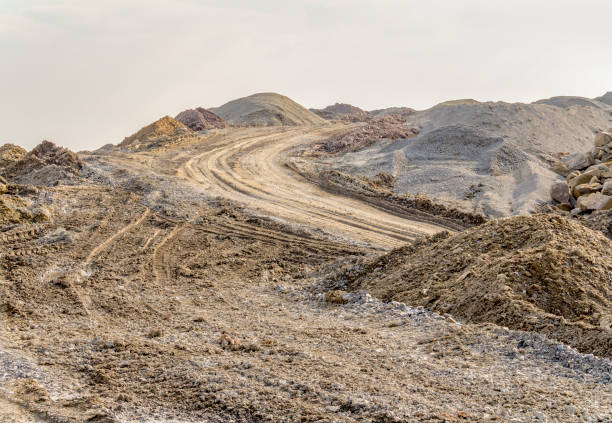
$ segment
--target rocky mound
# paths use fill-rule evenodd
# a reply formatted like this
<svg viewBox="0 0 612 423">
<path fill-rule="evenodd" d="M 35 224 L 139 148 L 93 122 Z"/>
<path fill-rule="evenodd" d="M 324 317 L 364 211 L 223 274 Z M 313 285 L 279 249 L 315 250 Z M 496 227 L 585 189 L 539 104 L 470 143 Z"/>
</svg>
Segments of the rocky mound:
<svg viewBox="0 0 612 423">
<path fill-rule="evenodd" d="M 165 116 L 150 125 L 144 127 L 134 134 L 124 139 L 119 145 L 119 148 L 134 151 L 149 150 L 161 146 L 169 141 L 181 136 L 190 134 L 192 131 L 182 123 L 169 116 Z"/>
<path fill-rule="evenodd" d="M 70 184 L 74 182 L 79 175 L 80 177 L 83 163 L 77 155 L 68 149 L 60 147 L 51 142 L 45 140 L 18 160 L 0 170 L 0 172 L 8 181 L 20 184 L 45 185 Z"/>
<path fill-rule="evenodd" d="M 287 126 L 316 125 L 326 124 L 325 120 L 287 97 L 273 93 L 261 93 L 231 101 L 219 107 L 209 109 L 214 113 L 226 120 L 229 124 L 237 126 L 278 126 L 282 125 Z"/>
<path fill-rule="evenodd" d="M 343 103 L 336 103 L 321 109 L 309 109 L 314 113 L 326 120 L 341 120 L 354 122 L 361 121 L 366 121 L 370 118 L 370 114 L 358 107 Z"/>
<path fill-rule="evenodd" d="M 575 347 L 581 351 L 612 357 L 612 262 L 610 258 L 612 242 L 600 234 L 559 216 L 549 215 L 535 215 L 506 218 L 490 222 L 454 235 L 443 233 L 401 248 L 372 261 L 366 261 L 341 274 L 335 282 L 354 290 L 365 289 L 380 299 L 400 301 L 412 306 L 420 305 L 468 322 L 488 322 L 520 330 L 536 331 Z"/>
<path fill-rule="evenodd" d="M 432 108 L 405 116 L 407 126 L 419 128 L 420 133 L 417 138 L 393 143 L 375 142 L 371 147 L 342 155 L 328 161 L 332 168 L 352 175 L 372 177 L 381 172 L 387 172 L 396 177 L 393 189 L 398 194 L 417 194 L 422 192 L 451 206 L 493 217 L 523 214 L 535 211 L 539 203 L 548 201 L 550 186 L 558 177 L 549 168 L 559 150 L 570 154 L 584 151 L 592 145 L 593 134 L 602 129 L 612 126 L 611 108 L 599 101 L 565 97 L 533 104 L 494 102 L 481 103 L 473 100 L 460 100 L 443 103 Z"/>
<path fill-rule="evenodd" d="M 227 127 L 226 126 L 226 122 L 222 118 L 211 112 L 201 107 L 197 107 L 196 109 L 188 109 L 178 114 L 175 119 L 194 131 L 200 131 Z"/>
<path fill-rule="evenodd" d="M 0 147 L 0 168 L 3 168 L 21 159 L 28 152 L 24 149 L 16 145 L 7 143 Z"/>
<path fill-rule="evenodd" d="M 418 133 L 418 129 L 409 127 L 405 125 L 406 119 L 398 115 L 389 115 L 377 118 L 370 119 L 366 125 L 355 128 L 349 131 L 332 137 L 323 143 L 317 144 L 314 149 L 331 153 L 335 153 L 359 150 L 379 140 L 396 140 L 414 138 Z"/>
<path fill-rule="evenodd" d="M 601 131 L 595 136 L 593 148 L 586 153 L 579 153 L 565 157 L 559 162 L 555 163 L 554 168 L 557 172 L 566 177 L 566 182 L 555 182 L 551 188 L 551 198 L 558 203 L 558 207 L 563 210 L 571 210 L 574 215 L 584 212 L 599 210 L 612 210 L 612 128 L 606 131 Z"/>
</svg>

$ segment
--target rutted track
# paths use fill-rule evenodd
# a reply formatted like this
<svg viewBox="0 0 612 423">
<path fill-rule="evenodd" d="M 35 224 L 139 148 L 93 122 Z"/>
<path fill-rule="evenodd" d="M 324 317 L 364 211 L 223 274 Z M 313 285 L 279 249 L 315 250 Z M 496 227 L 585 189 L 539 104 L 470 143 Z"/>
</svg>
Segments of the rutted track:
<svg viewBox="0 0 612 423">
<path fill-rule="evenodd" d="M 213 194 L 239 202 L 263 214 L 280 218 L 290 222 L 311 226 L 342 237 L 383 248 L 391 248 L 411 240 L 418 236 L 432 234 L 446 228 L 434 224 L 405 218 L 385 211 L 350 197 L 332 193 L 313 184 L 285 165 L 287 152 L 299 145 L 315 141 L 338 131 L 338 127 L 301 127 L 292 130 L 264 129 L 233 130 L 212 148 L 196 154 L 178 168 L 178 176 L 202 187 Z"/>
</svg>

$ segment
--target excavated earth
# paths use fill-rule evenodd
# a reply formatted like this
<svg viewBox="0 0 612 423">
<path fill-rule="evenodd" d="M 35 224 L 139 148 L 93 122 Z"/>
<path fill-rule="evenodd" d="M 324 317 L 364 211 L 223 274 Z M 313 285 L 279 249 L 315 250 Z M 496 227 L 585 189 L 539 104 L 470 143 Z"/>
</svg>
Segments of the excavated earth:
<svg viewBox="0 0 612 423">
<path fill-rule="evenodd" d="M 168 133 L 143 142 L 139 135 L 121 149 L 106 149 L 78 156 L 83 164 L 78 184 L 28 187 L 9 179 L 6 186 L 14 197 L 46 209 L 46 220 L 2 222 L 0 237 L 0 422 L 352 422 L 611 421 L 612 363 L 599 349 L 585 355 L 583 344 L 534 327 L 492 323 L 492 319 L 468 320 L 459 308 L 455 317 L 442 315 L 415 302 L 386 301 L 372 278 L 368 287 L 380 300 L 362 290 L 329 294 L 337 276 L 364 260 L 374 260 L 383 252 L 429 236 L 406 249 L 406 256 L 391 252 L 400 261 L 422 248 L 436 261 L 435 244 L 465 237 L 464 253 L 454 252 L 468 264 L 469 238 L 481 232 L 482 245 L 491 244 L 489 254 L 503 257 L 477 282 L 487 287 L 486 274 L 514 276 L 505 266 L 512 258 L 501 252 L 505 245 L 524 245 L 516 251 L 518 264 L 530 263 L 528 245 L 539 255 L 563 258 L 554 276 L 564 280 L 568 263 L 595 277 L 609 276 L 609 261 L 602 256 L 610 241 L 584 228 L 582 241 L 573 241 L 573 251 L 565 251 L 560 244 L 577 235 L 575 226 L 558 217 L 543 228 L 529 226 L 515 241 L 502 223 L 485 223 L 481 216 L 462 213 L 422 198 L 403 199 L 385 189 L 390 181 L 385 177 L 350 182 L 351 190 L 342 191 L 343 179 L 336 175 L 327 186 L 309 173 L 307 159 L 301 154 L 308 146 L 350 129 L 345 124 L 286 128 L 222 128 L 206 134 L 184 133 L 168 123 Z M 550 309 L 550 314 L 595 325 L 594 312 L 609 312 L 609 291 L 596 282 L 572 288 L 586 308 L 574 311 Z M 544 309 L 538 300 L 515 292 L 517 298 Z M 549 245 L 554 228 L 562 230 L 554 249 Z M 569 292 L 555 301 L 557 309 L 572 298 Z M 543 284 L 536 293 L 547 292 Z"/>
<path fill-rule="evenodd" d="M 599 233 L 590 230 L 575 222 L 553 215 L 536 215 L 500 219 L 454 235 L 441 233 L 417 243 L 402 247 L 370 262 L 361 263 L 338 277 L 338 281 L 354 290 L 365 289 L 380 298 L 389 301 L 394 300 L 426 307 L 471 322 L 489 322 L 515 329 L 539 332 L 560 340 L 586 353 L 612 357 L 612 284 L 612 242 Z"/>
</svg>

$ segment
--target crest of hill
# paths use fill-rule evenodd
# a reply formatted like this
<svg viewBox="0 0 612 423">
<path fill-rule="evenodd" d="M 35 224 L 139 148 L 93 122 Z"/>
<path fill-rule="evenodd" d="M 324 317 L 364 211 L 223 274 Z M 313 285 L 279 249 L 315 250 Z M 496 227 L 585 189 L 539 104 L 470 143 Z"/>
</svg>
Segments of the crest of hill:
<svg viewBox="0 0 612 423">
<path fill-rule="evenodd" d="M 194 131 L 200 131 L 214 129 L 218 129 L 226 127 L 226 123 L 225 120 L 213 113 L 201 107 L 197 107 L 196 109 L 190 109 L 183 111 L 177 115 L 175 119 Z"/>
<path fill-rule="evenodd" d="M 119 145 L 119 148 L 131 150 L 147 150 L 161 145 L 177 137 L 191 133 L 192 131 L 182 123 L 169 116 L 165 116 L 149 125 L 144 127 L 134 134 L 124 139 Z"/>
<path fill-rule="evenodd" d="M 230 124 L 236 126 L 291 126 L 314 125 L 321 125 L 327 123 L 324 119 L 285 96 L 274 93 L 260 93 L 231 101 L 219 107 L 209 109 L 214 113 L 224 119 Z"/>
<path fill-rule="evenodd" d="M 352 289 L 365 289 L 380 299 L 401 301 L 411 305 L 421 305 L 469 322 L 481 323 L 488 322 L 519 330 L 536 331 L 573 346 L 583 352 L 612 357 L 612 284 L 611 242 L 601 234 L 562 217 L 551 215 L 531 215 L 495 220 L 454 235 L 443 233 L 395 250 L 377 259 L 365 262 L 342 274 L 338 279 Z"/>
</svg>

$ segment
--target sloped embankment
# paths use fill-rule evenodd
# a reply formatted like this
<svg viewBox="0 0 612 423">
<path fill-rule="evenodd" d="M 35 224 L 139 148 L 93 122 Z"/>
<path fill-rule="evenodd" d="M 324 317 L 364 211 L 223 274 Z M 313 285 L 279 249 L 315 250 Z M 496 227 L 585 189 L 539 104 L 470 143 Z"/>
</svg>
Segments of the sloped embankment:
<svg viewBox="0 0 612 423">
<path fill-rule="evenodd" d="M 441 313 L 449 313 L 462 320 L 478 323 L 489 322 L 515 329 L 539 332 L 570 345 L 581 351 L 612 357 L 612 242 L 600 234 L 564 218 L 551 215 L 535 215 L 507 218 L 493 221 L 452 236 L 447 233 L 438 234 L 393 251 L 375 260 L 362 263 L 343 273 L 337 280 L 352 289 L 366 289 L 379 298 L 428 307 Z"/>
</svg>

